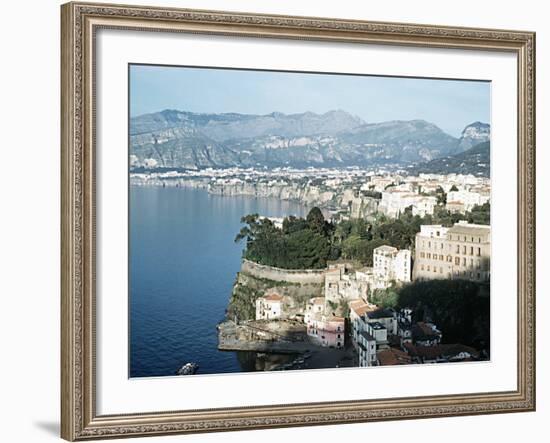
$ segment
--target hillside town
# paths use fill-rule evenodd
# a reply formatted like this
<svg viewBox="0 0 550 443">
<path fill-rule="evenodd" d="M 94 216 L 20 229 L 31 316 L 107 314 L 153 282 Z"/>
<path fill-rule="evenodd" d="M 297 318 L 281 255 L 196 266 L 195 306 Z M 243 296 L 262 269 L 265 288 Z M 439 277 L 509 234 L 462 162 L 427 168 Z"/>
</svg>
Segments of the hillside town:
<svg viewBox="0 0 550 443">
<path fill-rule="evenodd" d="M 383 214 L 394 219 L 410 207 L 413 215 L 425 216 L 433 213 L 439 205 L 452 213 L 462 214 L 490 201 L 490 179 L 486 176 L 454 174 L 432 174 L 422 173 L 415 175 L 402 168 L 385 166 L 367 169 L 363 168 L 277 168 L 271 170 L 231 168 L 159 172 L 152 171 L 132 172 L 130 176 L 131 186 L 157 186 L 196 187 L 206 189 L 211 195 L 230 196 L 271 197 L 283 200 L 295 201 L 308 206 L 320 206 L 327 218 L 335 221 L 353 218 L 365 218 Z"/>
<path fill-rule="evenodd" d="M 410 251 L 382 245 L 374 250 L 373 267 L 358 267 L 357 263 L 343 261 L 330 264 L 324 272 L 324 296 L 310 298 L 301 313 L 294 308 L 286 309 L 292 305 L 290 298 L 272 291 L 256 300 L 256 320 L 261 322 L 295 320 L 303 321 L 310 342 L 322 347 L 340 349 L 347 345 L 346 338 L 350 340 L 358 366 L 399 365 L 417 363 L 435 363 L 479 360 L 483 357 L 478 349 L 458 343 L 442 344 L 443 333 L 433 321 L 413 321 L 413 310 L 409 308 L 398 310 L 380 307 L 370 301 L 375 289 L 386 289 L 394 285 L 402 285 L 415 280 L 454 278 L 489 281 L 490 245 L 490 226 L 459 222 L 449 229 L 439 225 L 423 226 L 416 238 L 417 246 L 413 269 Z M 342 310 L 343 304 L 348 308 Z"/>
<path fill-rule="evenodd" d="M 324 190 L 317 196 L 327 192 L 326 201 L 334 202 L 334 195 L 347 195 L 348 201 L 339 200 L 343 206 L 333 213 L 332 221 L 360 216 L 365 218 L 385 216 L 389 219 L 398 218 L 407 211 L 421 218 L 442 210 L 457 217 L 450 227 L 439 224 L 421 224 L 410 248 L 400 249 L 385 243 L 372 250 L 372 267 L 358 261 L 343 258 L 328 262 L 324 269 L 314 271 L 304 270 L 304 285 L 318 283 L 320 288 L 311 298 L 300 301 L 290 293 L 279 290 L 274 283 L 255 299 L 255 317 L 249 320 L 235 319 L 232 331 L 248 343 L 244 349 L 255 350 L 254 343 L 262 343 L 261 351 L 270 351 L 266 342 L 277 343 L 277 351 L 302 352 L 312 346 L 340 351 L 346 356 L 339 364 L 360 367 L 487 360 L 488 349 L 478 349 L 462 343 L 445 341 L 445 330 L 424 312 L 422 317 L 416 315 L 414 306 L 394 308 L 379 304 L 381 294 L 423 281 L 462 280 L 489 285 L 490 278 L 491 229 L 489 224 L 479 224 L 468 221 L 464 215 L 490 202 L 490 183 L 486 178 L 450 174 L 445 176 L 424 174 L 411 176 L 397 174 L 371 175 L 360 186 L 356 174 L 343 177 L 331 177 L 316 185 Z M 281 284 L 294 278 L 299 283 L 300 271 L 280 270 L 281 278 L 268 267 L 254 264 L 241 271 Z M 224 336 L 228 329 L 221 329 L 220 349 L 239 349 L 239 339 L 228 346 Z M 272 219 L 273 226 L 283 230 L 284 219 Z M 229 186 L 227 179 L 219 179 L 210 187 L 219 186 L 220 181 Z M 373 212 L 363 213 L 365 207 L 374 207 Z M 232 178 L 231 189 L 237 189 L 237 183 Z M 287 333 L 290 325 L 293 331 L 291 339 Z"/>
</svg>

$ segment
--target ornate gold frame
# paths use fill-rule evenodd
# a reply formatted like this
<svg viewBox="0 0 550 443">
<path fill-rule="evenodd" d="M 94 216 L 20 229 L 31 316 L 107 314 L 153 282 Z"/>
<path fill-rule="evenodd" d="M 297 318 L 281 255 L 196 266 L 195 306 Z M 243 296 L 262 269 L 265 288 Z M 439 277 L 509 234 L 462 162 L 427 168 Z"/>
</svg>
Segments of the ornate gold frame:
<svg viewBox="0 0 550 443">
<path fill-rule="evenodd" d="M 100 4 L 68 3 L 61 7 L 62 138 L 61 217 L 62 254 L 61 345 L 61 436 L 70 441 L 114 437 L 203 432 L 341 423 L 523 411 L 533 411 L 535 407 L 535 34 L 530 32 L 464 28 L 297 17 Z M 95 412 L 94 330 L 95 266 L 94 76 L 94 32 L 100 28 L 106 28 L 313 40 L 470 49 L 511 52 L 517 55 L 518 65 L 518 371 L 517 391 L 505 392 L 306 404 L 99 416 Z"/>
</svg>

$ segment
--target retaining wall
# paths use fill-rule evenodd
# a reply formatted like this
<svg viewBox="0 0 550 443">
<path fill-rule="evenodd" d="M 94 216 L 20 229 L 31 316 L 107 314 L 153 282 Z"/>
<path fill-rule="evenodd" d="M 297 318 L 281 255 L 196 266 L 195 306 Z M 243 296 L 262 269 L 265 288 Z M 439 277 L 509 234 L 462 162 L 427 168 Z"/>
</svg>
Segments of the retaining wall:
<svg viewBox="0 0 550 443">
<path fill-rule="evenodd" d="M 258 278 L 262 278 L 280 282 L 287 282 L 301 284 L 324 284 L 325 278 L 325 270 L 291 270 L 262 265 L 256 263 L 245 259 L 243 259 L 240 271 L 246 273 Z"/>
</svg>

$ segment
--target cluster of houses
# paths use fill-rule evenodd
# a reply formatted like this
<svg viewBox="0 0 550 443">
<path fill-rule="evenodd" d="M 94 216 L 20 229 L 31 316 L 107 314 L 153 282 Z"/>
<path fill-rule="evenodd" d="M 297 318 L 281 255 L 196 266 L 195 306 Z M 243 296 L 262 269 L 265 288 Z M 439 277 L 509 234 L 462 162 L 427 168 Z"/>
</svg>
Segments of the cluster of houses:
<svg viewBox="0 0 550 443">
<path fill-rule="evenodd" d="M 377 210 L 390 218 L 396 218 L 408 208 L 412 208 L 412 214 L 422 216 L 433 214 L 435 208 L 438 204 L 438 198 L 433 195 L 442 190 L 447 194 L 445 208 L 453 213 L 464 213 L 472 210 L 475 205 L 480 206 L 490 201 L 490 184 L 489 179 L 470 175 L 462 175 L 452 174 L 446 175 L 424 174 L 417 176 L 393 176 L 371 177 L 368 184 L 369 189 L 380 192 L 382 197 Z"/>
<path fill-rule="evenodd" d="M 386 245 L 376 248 L 373 252 L 373 267 L 365 267 L 353 262 L 341 261 L 329 263 L 324 275 L 324 296 L 310 298 L 303 310 L 303 319 L 310 339 L 322 347 L 343 348 L 346 344 L 346 333 L 356 351 L 359 366 L 392 365 L 476 360 L 480 354 L 473 348 L 459 344 L 442 344 L 442 333 L 435 324 L 428 322 L 414 322 L 412 309 L 397 310 L 377 307 L 369 302 L 375 289 L 386 289 L 393 285 L 401 285 L 412 280 L 463 278 L 478 281 L 489 281 L 490 239 L 490 226 L 460 222 L 449 228 L 438 225 L 424 225 L 416 236 L 414 268 L 411 267 L 411 254 L 409 250 L 402 250 Z M 290 310 L 284 308 L 293 304 L 289 297 L 271 292 L 256 300 L 256 320 L 282 320 L 290 317 Z"/>
</svg>

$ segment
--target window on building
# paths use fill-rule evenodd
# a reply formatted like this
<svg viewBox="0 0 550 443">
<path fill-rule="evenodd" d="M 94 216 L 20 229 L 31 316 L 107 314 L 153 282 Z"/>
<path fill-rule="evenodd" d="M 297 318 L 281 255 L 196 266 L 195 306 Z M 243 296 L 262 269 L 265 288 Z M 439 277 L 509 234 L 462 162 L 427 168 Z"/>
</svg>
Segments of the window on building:
<svg viewBox="0 0 550 443">
<path fill-rule="evenodd" d="M 427 258 L 430 259 L 431 259 L 431 253 L 427 253 Z"/>
<path fill-rule="evenodd" d="M 455 265 L 460 265 L 460 257 L 455 257 Z"/>
<path fill-rule="evenodd" d="M 430 265 L 427 266 L 427 271 L 430 271 Z"/>
<path fill-rule="evenodd" d="M 460 252 L 460 247 L 458 244 L 456 247 L 456 253 L 459 254 Z"/>
<path fill-rule="evenodd" d="M 477 249 L 477 255 L 480 256 L 481 256 L 481 249 L 479 246 Z"/>
<path fill-rule="evenodd" d="M 470 255 L 473 255 L 474 254 L 474 250 L 473 246 L 471 247 L 470 248 Z"/>
<path fill-rule="evenodd" d="M 424 271 L 424 268 L 425 270 L 423 263 L 421 266 L 421 270 Z"/>
<path fill-rule="evenodd" d="M 462 261 L 464 267 L 465 265 L 466 267 L 466 258 L 463 258 L 463 263 Z"/>
<path fill-rule="evenodd" d="M 464 244 L 463 249 L 463 254 L 465 255 L 467 252 L 467 248 Z"/>
</svg>

